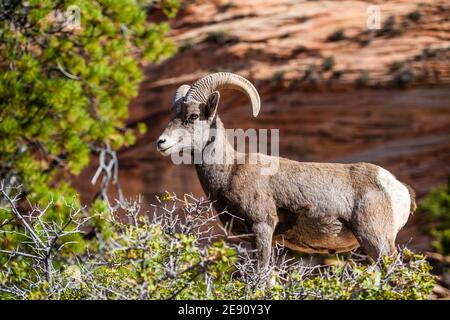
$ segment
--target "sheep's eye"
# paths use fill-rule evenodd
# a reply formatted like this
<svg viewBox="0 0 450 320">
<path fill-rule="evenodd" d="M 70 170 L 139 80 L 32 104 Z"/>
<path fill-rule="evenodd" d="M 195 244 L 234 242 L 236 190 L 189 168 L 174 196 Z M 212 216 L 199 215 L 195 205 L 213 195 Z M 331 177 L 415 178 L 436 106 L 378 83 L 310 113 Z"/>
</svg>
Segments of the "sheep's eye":
<svg viewBox="0 0 450 320">
<path fill-rule="evenodd" d="M 196 120 L 198 118 L 198 114 L 192 114 L 189 116 L 189 120 Z"/>
</svg>

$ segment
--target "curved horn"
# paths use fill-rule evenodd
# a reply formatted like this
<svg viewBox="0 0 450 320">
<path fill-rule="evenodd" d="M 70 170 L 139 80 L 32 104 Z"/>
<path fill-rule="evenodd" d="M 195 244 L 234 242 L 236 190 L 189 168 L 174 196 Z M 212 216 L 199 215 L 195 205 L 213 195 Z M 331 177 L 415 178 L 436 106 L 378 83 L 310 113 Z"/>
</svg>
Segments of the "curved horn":
<svg viewBox="0 0 450 320">
<path fill-rule="evenodd" d="M 206 103 L 211 93 L 224 89 L 233 89 L 245 93 L 250 100 L 252 105 L 253 115 L 255 117 L 257 116 L 260 110 L 260 97 L 255 87 L 246 79 L 236 74 L 223 72 L 211 74 L 202 78 L 195 82 L 186 94 L 186 99 Z"/>
<path fill-rule="evenodd" d="M 180 86 L 179 86 L 176 91 L 174 97 L 173 101 L 173 105 L 175 105 L 181 98 L 185 97 L 186 94 L 191 87 L 188 85 L 184 84 Z"/>
</svg>

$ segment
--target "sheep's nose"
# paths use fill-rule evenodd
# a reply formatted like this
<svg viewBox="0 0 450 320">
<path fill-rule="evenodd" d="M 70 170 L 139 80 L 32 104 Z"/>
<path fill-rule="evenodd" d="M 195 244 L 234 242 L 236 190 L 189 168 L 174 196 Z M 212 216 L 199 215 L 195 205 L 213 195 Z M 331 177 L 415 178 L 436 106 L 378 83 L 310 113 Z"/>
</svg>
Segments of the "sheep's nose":
<svg viewBox="0 0 450 320">
<path fill-rule="evenodd" d="M 159 139 L 157 142 L 157 146 L 160 147 L 162 147 L 160 146 L 166 142 L 166 139 Z"/>
</svg>

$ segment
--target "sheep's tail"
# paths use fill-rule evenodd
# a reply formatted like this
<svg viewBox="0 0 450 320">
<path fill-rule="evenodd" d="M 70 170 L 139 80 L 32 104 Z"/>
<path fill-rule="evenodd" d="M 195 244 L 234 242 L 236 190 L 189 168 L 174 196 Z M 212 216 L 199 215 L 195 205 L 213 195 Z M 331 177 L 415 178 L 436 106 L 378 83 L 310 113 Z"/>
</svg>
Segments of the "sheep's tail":
<svg viewBox="0 0 450 320">
<path fill-rule="evenodd" d="M 412 187 L 407 184 L 403 183 L 403 184 L 408 190 L 410 197 L 411 202 L 410 209 L 410 214 L 412 215 L 417 208 L 416 199 L 416 194 Z"/>
</svg>

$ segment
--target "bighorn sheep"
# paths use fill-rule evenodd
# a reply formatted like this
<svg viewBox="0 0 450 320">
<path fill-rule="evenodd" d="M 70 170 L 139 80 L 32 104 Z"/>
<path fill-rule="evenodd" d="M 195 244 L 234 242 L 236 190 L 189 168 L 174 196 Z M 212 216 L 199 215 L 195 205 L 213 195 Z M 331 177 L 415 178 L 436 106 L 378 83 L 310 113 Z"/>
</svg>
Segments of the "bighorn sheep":
<svg viewBox="0 0 450 320">
<path fill-rule="evenodd" d="M 266 267 L 270 259 L 272 242 L 281 241 L 290 249 L 306 252 L 331 253 L 349 251 L 360 246 L 373 259 L 396 252 L 395 241 L 397 234 L 407 221 L 409 216 L 416 208 L 414 191 L 408 186 L 400 182 L 388 171 L 378 166 L 367 163 L 342 164 L 334 163 L 307 163 L 278 158 L 279 171 L 272 175 L 260 175 L 259 164 L 221 162 L 196 164 L 197 173 L 205 193 L 215 200 L 215 209 L 219 212 L 226 210 L 241 219 L 234 219 L 233 231 L 242 234 L 253 234 L 253 242 L 257 250 L 260 267 Z M 204 77 L 191 86 L 183 85 L 177 89 L 173 103 L 171 120 L 163 133 L 157 140 L 157 148 L 164 156 L 189 149 L 192 154 L 210 148 L 210 156 L 224 153 L 236 157 L 237 153 L 227 141 L 225 130 L 217 112 L 220 89 L 234 89 L 245 93 L 251 101 L 254 117 L 258 115 L 260 108 L 260 99 L 257 91 L 249 81 L 239 75 L 228 73 L 216 73 Z M 232 217 L 221 214 L 222 223 L 226 222 Z M 258 154 L 262 158 L 270 160 L 271 156 Z M 191 134 L 198 129 L 202 135 Z M 215 129 L 215 135 L 210 134 Z"/>
</svg>

